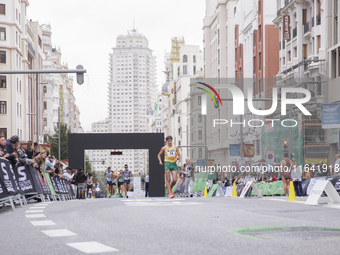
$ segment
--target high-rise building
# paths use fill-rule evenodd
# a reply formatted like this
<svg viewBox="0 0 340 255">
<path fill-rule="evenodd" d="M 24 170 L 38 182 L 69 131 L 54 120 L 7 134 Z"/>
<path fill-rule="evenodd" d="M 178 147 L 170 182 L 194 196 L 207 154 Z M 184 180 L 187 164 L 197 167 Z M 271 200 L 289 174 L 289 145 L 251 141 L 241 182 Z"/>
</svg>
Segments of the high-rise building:
<svg viewBox="0 0 340 255">
<path fill-rule="evenodd" d="M 146 132 L 146 125 L 148 110 L 153 109 L 157 98 L 157 89 L 155 81 L 155 56 L 152 55 L 152 51 L 149 47 L 148 39 L 142 34 L 133 29 L 126 35 L 119 35 L 116 40 L 116 47 L 113 48 L 113 52 L 109 54 L 109 78 L 108 89 L 108 117 L 105 123 L 107 123 L 107 132 L 118 133 L 135 133 Z M 128 152 L 123 151 L 123 156 L 108 156 L 105 167 L 110 166 L 114 168 L 123 169 L 124 164 L 128 164 L 133 173 L 145 172 L 145 152 L 140 150 L 131 150 Z M 99 164 L 95 164 L 97 170 L 103 167 Z M 98 126 L 98 123 L 94 123 L 93 126 Z M 93 160 L 97 160 L 94 155 Z M 94 152 L 93 155 L 98 154 Z"/>
</svg>

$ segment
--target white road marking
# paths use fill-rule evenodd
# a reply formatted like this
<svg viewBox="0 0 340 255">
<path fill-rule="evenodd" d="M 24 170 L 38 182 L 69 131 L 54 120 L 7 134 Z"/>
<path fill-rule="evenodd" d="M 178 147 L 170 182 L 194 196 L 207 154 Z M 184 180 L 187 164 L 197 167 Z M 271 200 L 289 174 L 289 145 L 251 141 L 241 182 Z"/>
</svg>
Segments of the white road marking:
<svg viewBox="0 0 340 255">
<path fill-rule="evenodd" d="M 97 242 L 80 242 L 76 243 L 67 243 L 67 245 L 85 253 L 89 254 L 92 253 L 115 252 L 114 251 L 118 252 L 119 250 L 102 244 Z"/>
<path fill-rule="evenodd" d="M 43 218 L 47 217 L 43 214 L 26 214 L 26 216 L 25 214 L 26 218 Z"/>
<path fill-rule="evenodd" d="M 40 221 L 31 221 L 31 223 L 35 226 L 50 226 L 55 225 L 57 224 L 50 220 L 42 220 Z"/>
<path fill-rule="evenodd" d="M 176 198 L 172 199 L 168 198 L 158 198 L 156 199 L 130 199 L 120 200 L 123 202 L 163 202 L 161 201 L 167 202 L 171 200 L 172 201 L 185 201 L 185 199 L 183 198 Z"/>
<path fill-rule="evenodd" d="M 305 204 L 305 201 L 288 201 L 288 197 L 287 199 L 276 199 L 272 198 L 270 199 L 264 199 L 267 200 L 279 201 L 284 202 L 291 202 L 296 203 Z"/>
<path fill-rule="evenodd" d="M 47 206 L 49 204 L 45 203 L 42 203 L 44 204 L 40 203 L 33 206 Z"/>
<path fill-rule="evenodd" d="M 26 213 L 40 213 L 44 211 L 42 210 L 26 210 L 25 214 Z"/>
<path fill-rule="evenodd" d="M 127 206 L 135 206 L 139 207 L 148 206 L 182 206 L 199 205 L 204 203 L 188 202 L 173 202 L 167 201 L 169 202 L 152 202 L 154 203 L 146 202 L 129 202 L 123 203 Z"/>
<path fill-rule="evenodd" d="M 71 236 L 75 236 L 76 234 L 66 229 L 55 229 L 53 230 L 42 230 L 43 233 L 51 237 L 58 237 Z"/>
<path fill-rule="evenodd" d="M 39 207 L 35 206 L 37 207 L 32 207 L 28 208 L 31 210 L 34 209 L 32 210 L 39 209 L 45 209 L 47 207 Z"/>
</svg>

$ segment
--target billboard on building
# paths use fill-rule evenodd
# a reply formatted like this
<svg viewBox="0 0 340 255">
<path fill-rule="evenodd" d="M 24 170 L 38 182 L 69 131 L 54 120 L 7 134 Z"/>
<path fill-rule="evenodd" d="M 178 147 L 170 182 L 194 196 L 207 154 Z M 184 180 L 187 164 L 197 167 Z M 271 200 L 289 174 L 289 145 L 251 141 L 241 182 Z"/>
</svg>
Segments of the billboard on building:
<svg viewBox="0 0 340 255">
<path fill-rule="evenodd" d="M 290 40 L 290 16 L 288 15 L 283 15 L 283 40 Z"/>
<path fill-rule="evenodd" d="M 340 128 L 340 104 L 322 104 L 321 108 L 322 112 L 322 127 L 323 129 Z"/>
</svg>

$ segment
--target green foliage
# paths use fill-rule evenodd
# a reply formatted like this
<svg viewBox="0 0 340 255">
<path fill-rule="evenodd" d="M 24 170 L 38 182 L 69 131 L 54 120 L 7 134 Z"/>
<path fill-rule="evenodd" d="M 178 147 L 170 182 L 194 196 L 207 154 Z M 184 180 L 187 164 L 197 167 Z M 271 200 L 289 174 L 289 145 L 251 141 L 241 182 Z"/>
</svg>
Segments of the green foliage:
<svg viewBox="0 0 340 255">
<path fill-rule="evenodd" d="M 98 180 L 97 179 L 97 172 L 92 170 L 91 163 L 90 164 L 89 159 L 87 155 L 85 155 L 86 165 L 85 169 L 86 173 L 91 173 L 92 177 L 94 177 L 97 183 Z"/>
<path fill-rule="evenodd" d="M 72 132 L 68 129 L 68 125 L 64 123 L 60 123 L 60 150 L 61 154 L 60 159 L 62 160 L 64 159 L 68 159 L 68 134 Z M 58 160 L 59 156 L 58 143 L 58 138 L 59 128 L 57 124 L 54 128 L 54 134 L 52 135 L 47 134 L 47 142 L 52 145 L 51 146 L 51 154 L 55 156 Z"/>
</svg>

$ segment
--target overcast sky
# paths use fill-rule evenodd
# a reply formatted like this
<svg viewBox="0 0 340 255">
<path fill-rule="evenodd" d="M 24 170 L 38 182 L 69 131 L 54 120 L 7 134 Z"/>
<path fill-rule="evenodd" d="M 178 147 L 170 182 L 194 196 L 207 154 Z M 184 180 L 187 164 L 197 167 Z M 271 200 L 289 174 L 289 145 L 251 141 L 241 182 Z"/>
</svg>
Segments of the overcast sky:
<svg viewBox="0 0 340 255">
<path fill-rule="evenodd" d="M 27 18 L 42 24 L 49 23 L 52 29 L 52 45 L 61 48 L 62 56 L 62 61 L 67 62 L 70 69 L 74 69 L 78 64 L 82 64 L 87 71 L 84 84 L 80 87 L 75 81 L 74 86 L 76 102 L 80 109 L 82 125 L 86 131 L 90 130 L 92 122 L 103 120 L 107 117 L 107 93 L 108 71 L 108 54 L 112 52 L 111 48 L 115 46 L 116 37 L 122 34 L 124 35 L 133 28 L 133 20 L 135 20 L 135 28 L 149 39 L 149 47 L 153 50 L 157 60 L 156 70 L 158 88 L 166 81 L 161 70 L 164 70 L 163 59 L 165 51 L 170 51 L 171 37 L 176 36 L 184 36 L 186 44 L 198 45 L 202 48 L 203 31 L 202 27 L 205 9 L 205 0 L 76 0 L 29 0 L 30 5 L 27 10 Z"/>
</svg>

